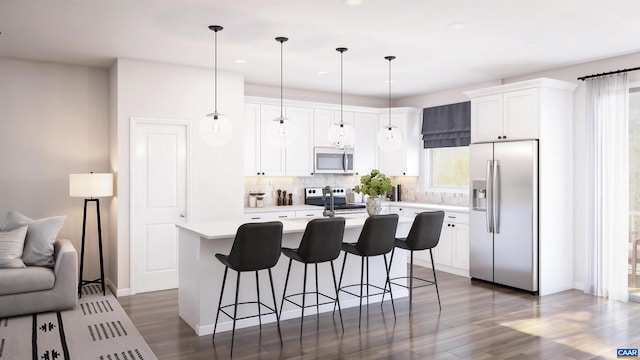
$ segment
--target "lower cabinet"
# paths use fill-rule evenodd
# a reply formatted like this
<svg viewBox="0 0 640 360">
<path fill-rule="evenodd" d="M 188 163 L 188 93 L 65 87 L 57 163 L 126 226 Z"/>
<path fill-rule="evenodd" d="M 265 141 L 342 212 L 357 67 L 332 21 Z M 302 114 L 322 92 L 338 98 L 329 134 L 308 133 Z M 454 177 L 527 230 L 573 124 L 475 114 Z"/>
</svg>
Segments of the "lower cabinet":
<svg viewBox="0 0 640 360">
<path fill-rule="evenodd" d="M 436 270 L 443 271 L 467 277 L 469 276 L 469 225 L 468 214 L 464 213 L 445 212 L 445 216 L 438 245 L 433 250 L 433 255 Z M 428 251 L 416 251 L 414 254 L 414 264 L 423 266 L 431 267 L 431 260 Z M 409 217 L 413 217 L 418 213 L 425 210 L 411 208 L 403 208 L 403 216 Z"/>
<path fill-rule="evenodd" d="M 273 211 L 269 212 L 244 213 L 245 219 L 250 220 L 271 219 L 278 220 L 276 219 L 295 218 L 296 216 L 296 211 Z"/>
</svg>

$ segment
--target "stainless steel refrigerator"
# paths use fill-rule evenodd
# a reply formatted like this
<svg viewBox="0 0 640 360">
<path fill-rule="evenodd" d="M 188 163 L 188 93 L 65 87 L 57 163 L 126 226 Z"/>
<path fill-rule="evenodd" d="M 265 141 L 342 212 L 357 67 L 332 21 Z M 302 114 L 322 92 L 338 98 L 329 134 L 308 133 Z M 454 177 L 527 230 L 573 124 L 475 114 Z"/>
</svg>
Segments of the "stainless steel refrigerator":
<svg viewBox="0 0 640 360">
<path fill-rule="evenodd" d="M 470 216 L 470 277 L 534 292 L 538 292 L 538 140 L 533 140 L 474 144 L 470 146 L 471 207 Z"/>
</svg>

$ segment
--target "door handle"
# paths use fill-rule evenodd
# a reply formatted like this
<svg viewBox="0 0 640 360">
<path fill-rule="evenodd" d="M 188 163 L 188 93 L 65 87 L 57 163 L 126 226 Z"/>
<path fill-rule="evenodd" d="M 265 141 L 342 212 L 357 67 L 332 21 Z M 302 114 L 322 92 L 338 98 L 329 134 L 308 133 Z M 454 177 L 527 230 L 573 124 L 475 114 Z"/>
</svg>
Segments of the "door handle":
<svg viewBox="0 0 640 360">
<path fill-rule="evenodd" d="M 492 178 L 492 174 L 493 160 L 488 160 L 486 164 L 486 182 L 487 180 L 486 188 L 487 193 L 488 191 L 487 198 L 487 204 L 485 218 L 486 216 L 486 228 L 488 233 L 493 233 L 493 193 Z"/>
<path fill-rule="evenodd" d="M 492 193 L 493 191 L 493 225 L 494 231 L 497 235 L 499 233 L 500 219 L 500 187 L 499 168 L 499 164 L 498 160 L 494 160 L 493 169 L 493 178 L 492 182 L 493 188 Z"/>
</svg>

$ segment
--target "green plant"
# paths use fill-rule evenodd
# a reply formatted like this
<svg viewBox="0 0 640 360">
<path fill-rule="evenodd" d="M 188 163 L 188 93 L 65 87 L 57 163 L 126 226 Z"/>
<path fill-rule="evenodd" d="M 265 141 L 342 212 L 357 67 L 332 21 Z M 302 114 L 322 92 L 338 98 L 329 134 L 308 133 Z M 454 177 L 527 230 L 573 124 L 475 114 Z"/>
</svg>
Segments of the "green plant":
<svg viewBox="0 0 640 360">
<path fill-rule="evenodd" d="M 392 189 L 391 179 L 377 169 L 373 169 L 369 175 L 365 175 L 360 178 L 361 185 L 356 185 L 353 190 L 357 193 L 362 193 L 371 196 L 376 196 L 384 194 Z"/>
</svg>

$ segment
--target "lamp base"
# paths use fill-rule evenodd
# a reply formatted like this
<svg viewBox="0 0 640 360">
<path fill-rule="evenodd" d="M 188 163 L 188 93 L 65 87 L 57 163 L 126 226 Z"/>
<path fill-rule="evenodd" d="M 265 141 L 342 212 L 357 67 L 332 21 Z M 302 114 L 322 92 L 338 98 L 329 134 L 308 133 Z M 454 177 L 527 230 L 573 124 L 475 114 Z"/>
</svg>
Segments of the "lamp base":
<svg viewBox="0 0 640 360">
<path fill-rule="evenodd" d="M 80 268 L 78 290 L 78 294 L 81 299 L 82 295 L 82 286 L 95 283 L 101 284 L 103 295 L 106 295 L 104 275 L 103 249 L 102 244 L 101 223 L 100 212 L 99 199 L 84 199 L 83 225 L 82 232 L 82 240 L 81 253 Z M 89 202 L 95 202 L 96 204 L 98 234 L 99 248 L 100 270 L 100 278 L 93 280 L 83 280 L 85 245 L 87 207 Z"/>
</svg>

